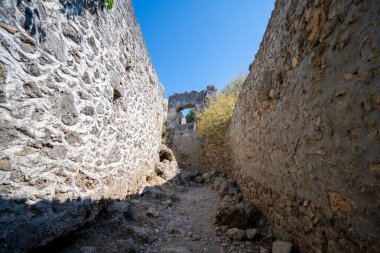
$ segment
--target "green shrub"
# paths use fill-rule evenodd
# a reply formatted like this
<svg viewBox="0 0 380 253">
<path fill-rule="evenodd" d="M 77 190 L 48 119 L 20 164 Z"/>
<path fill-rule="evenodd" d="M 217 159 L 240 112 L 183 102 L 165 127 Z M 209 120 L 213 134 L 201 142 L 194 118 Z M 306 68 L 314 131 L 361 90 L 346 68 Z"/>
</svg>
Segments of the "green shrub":
<svg viewBox="0 0 380 253">
<path fill-rule="evenodd" d="M 201 137 L 213 135 L 217 134 L 223 131 L 228 125 L 231 118 L 232 117 L 239 93 L 246 78 L 246 76 L 240 75 L 234 79 L 229 83 L 222 89 L 222 93 L 218 94 L 217 99 L 209 101 L 208 105 L 204 111 L 200 113 L 196 113 L 196 116 L 199 120 L 197 124 L 197 132 Z"/>
<path fill-rule="evenodd" d="M 111 10 L 113 8 L 114 0 L 102 0 L 99 2 L 99 6 L 102 8 L 106 8 L 107 10 Z"/>
<path fill-rule="evenodd" d="M 221 93 L 215 100 L 210 101 L 207 108 L 201 113 L 197 113 L 197 117 L 200 119 L 198 123 L 196 128 L 199 135 L 203 137 L 204 136 L 214 135 L 219 133 L 227 126 L 229 121 L 232 116 L 237 99 L 237 94 L 232 93 L 230 94 L 225 94 Z"/>
<path fill-rule="evenodd" d="M 194 109 L 191 109 L 185 117 L 186 117 L 186 123 L 191 123 L 195 122 L 195 113 Z"/>
</svg>

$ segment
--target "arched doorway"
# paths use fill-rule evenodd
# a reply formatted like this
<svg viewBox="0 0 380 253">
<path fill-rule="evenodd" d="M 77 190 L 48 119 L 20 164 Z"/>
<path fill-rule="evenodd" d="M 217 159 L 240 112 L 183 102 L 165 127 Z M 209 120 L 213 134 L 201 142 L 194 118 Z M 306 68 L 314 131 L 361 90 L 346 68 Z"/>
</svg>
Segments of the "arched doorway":
<svg viewBox="0 0 380 253">
<path fill-rule="evenodd" d="M 210 86 L 205 90 L 197 92 L 198 91 L 187 92 L 170 96 L 168 102 L 168 109 L 166 131 L 166 142 L 168 147 L 171 148 L 181 169 L 191 169 L 198 170 L 200 165 L 201 157 L 201 140 L 196 133 L 196 118 L 194 114 L 197 112 L 202 112 L 205 107 L 207 99 L 213 98 L 217 92 L 214 86 Z M 191 121 L 190 117 L 189 113 L 193 113 L 193 117 Z"/>
</svg>

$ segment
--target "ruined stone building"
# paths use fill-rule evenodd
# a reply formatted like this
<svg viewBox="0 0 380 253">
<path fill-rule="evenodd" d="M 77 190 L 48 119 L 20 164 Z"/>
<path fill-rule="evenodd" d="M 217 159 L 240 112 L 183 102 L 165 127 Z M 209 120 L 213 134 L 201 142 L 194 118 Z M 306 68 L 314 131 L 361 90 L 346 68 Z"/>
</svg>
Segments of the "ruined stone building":
<svg viewBox="0 0 380 253">
<path fill-rule="evenodd" d="M 178 94 L 177 93 L 169 97 L 168 104 L 168 111 L 166 121 L 166 142 L 168 147 L 172 148 L 177 160 L 179 167 L 183 169 L 189 169 L 198 170 L 200 166 L 201 156 L 201 140 L 196 133 L 196 122 L 191 123 L 187 123 L 184 115 L 180 112 L 184 109 L 192 108 L 197 112 L 202 112 L 207 104 L 207 101 L 216 97 L 217 92 L 215 86 L 208 86 L 207 89 L 199 92 L 195 91 Z"/>
</svg>

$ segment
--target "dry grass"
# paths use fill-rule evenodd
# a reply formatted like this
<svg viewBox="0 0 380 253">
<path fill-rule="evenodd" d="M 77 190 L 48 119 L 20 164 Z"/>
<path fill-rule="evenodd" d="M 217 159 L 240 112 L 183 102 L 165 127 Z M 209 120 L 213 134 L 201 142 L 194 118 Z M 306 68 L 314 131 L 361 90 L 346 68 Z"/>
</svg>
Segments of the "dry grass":
<svg viewBox="0 0 380 253">
<path fill-rule="evenodd" d="M 239 75 L 228 83 L 223 89 L 222 93 L 218 94 L 217 99 L 210 101 L 207 107 L 204 111 L 200 113 L 196 113 L 196 118 L 198 119 L 197 128 L 197 132 L 201 137 L 213 135 L 217 134 L 223 131 L 228 125 L 231 118 L 232 117 L 239 93 L 241 89 L 246 78 L 246 75 Z"/>
</svg>

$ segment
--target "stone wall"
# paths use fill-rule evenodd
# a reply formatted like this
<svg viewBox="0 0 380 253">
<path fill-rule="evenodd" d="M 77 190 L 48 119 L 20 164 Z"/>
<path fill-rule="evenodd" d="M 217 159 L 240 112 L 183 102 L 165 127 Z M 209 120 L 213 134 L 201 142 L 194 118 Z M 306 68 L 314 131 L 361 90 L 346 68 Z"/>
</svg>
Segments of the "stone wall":
<svg viewBox="0 0 380 253">
<path fill-rule="evenodd" d="M 304 252 L 379 252 L 380 232 L 379 198 L 380 194 L 380 60 L 379 56 L 380 44 L 379 30 L 380 24 L 379 0 L 355 1 L 298 1 L 278 0 L 261 45 L 239 98 L 231 123 L 229 137 L 234 165 L 228 172 L 239 182 L 245 197 L 258 205 L 273 223 L 274 233 L 280 238 L 293 241 Z"/>
<path fill-rule="evenodd" d="M 98 1 L 77 1 L 5 0 L 0 2 L 0 190 L 0 242 L 1 252 L 13 252 L 22 251 L 48 241 L 55 237 L 79 226 L 95 217 L 101 206 L 101 199 L 121 199 L 135 192 L 144 181 L 146 175 L 153 172 L 154 165 L 159 159 L 158 151 L 161 140 L 163 89 L 155 73 L 130 1 L 116 1 L 111 11 L 102 10 Z"/>
<path fill-rule="evenodd" d="M 199 170 L 200 166 L 201 156 L 202 155 L 201 151 L 201 139 L 197 136 L 196 131 L 196 123 L 188 123 L 186 124 L 182 124 L 177 126 L 174 131 L 173 135 L 172 148 L 174 154 L 175 154 L 178 165 L 182 169 Z"/>
<path fill-rule="evenodd" d="M 231 153 L 232 151 L 229 142 L 229 138 L 228 134 L 230 130 L 228 128 L 223 131 L 215 135 L 209 136 L 204 136 L 201 140 L 202 143 L 201 148 L 201 164 L 200 169 L 202 172 L 213 171 L 218 171 L 227 174 L 231 174 L 230 170 L 232 166 L 232 158 Z"/>
</svg>

